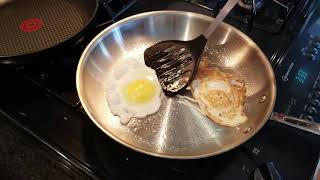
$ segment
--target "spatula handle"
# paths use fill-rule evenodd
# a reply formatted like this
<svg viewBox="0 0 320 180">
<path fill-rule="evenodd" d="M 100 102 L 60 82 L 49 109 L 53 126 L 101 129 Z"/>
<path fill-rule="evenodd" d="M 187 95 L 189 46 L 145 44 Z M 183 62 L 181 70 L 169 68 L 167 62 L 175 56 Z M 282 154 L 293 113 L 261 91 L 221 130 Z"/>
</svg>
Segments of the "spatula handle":
<svg viewBox="0 0 320 180">
<path fill-rule="evenodd" d="M 224 6 L 216 17 L 214 21 L 211 24 L 203 35 L 204 35 L 207 40 L 211 35 L 224 19 L 230 11 L 237 3 L 240 0 L 228 0 Z"/>
</svg>

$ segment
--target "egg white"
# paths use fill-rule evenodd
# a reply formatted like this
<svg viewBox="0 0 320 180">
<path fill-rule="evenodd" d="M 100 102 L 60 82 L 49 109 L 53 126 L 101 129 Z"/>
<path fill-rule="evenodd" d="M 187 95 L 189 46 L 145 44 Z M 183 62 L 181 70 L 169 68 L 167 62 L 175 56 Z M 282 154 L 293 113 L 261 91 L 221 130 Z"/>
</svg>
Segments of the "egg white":
<svg viewBox="0 0 320 180">
<path fill-rule="evenodd" d="M 112 70 L 108 76 L 108 83 L 106 96 L 108 105 L 113 114 L 119 116 L 122 124 L 127 124 L 131 118 L 143 118 L 148 115 L 156 113 L 159 109 L 161 105 L 161 95 L 162 91 L 161 86 L 154 70 L 141 63 L 132 60 L 130 61 L 118 61 L 112 66 Z M 126 100 L 122 93 L 122 89 L 135 80 L 150 80 L 155 87 L 155 95 L 148 101 L 144 103 L 134 104 L 131 103 Z"/>
</svg>

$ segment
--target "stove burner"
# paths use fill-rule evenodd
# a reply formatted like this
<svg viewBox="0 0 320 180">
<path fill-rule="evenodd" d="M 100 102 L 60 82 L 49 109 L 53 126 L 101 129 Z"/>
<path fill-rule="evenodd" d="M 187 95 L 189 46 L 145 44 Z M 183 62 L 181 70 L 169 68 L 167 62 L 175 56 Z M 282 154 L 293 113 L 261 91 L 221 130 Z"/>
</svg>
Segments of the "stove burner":
<svg viewBox="0 0 320 180">
<path fill-rule="evenodd" d="M 238 4 L 238 6 L 233 9 L 228 16 L 229 18 L 240 22 L 240 23 L 247 24 L 248 31 L 252 31 L 254 29 L 258 29 L 262 31 L 274 34 L 280 33 L 284 28 L 286 24 L 291 17 L 293 15 L 297 8 L 295 8 L 301 0 L 241 0 Z M 223 6 L 226 0 L 218 0 L 214 1 L 202 0 L 184 0 L 190 3 L 213 12 L 215 14 L 217 14 Z"/>
<path fill-rule="evenodd" d="M 183 161 L 179 160 L 167 159 L 159 158 L 136 152 L 113 141 L 106 136 L 100 131 L 96 131 L 96 127 L 85 125 L 83 130 L 84 134 L 83 139 L 87 147 L 91 147 L 87 153 L 87 156 L 90 157 L 90 160 L 98 164 L 106 174 L 101 174 L 107 178 L 107 174 L 112 175 L 111 179 L 129 179 L 133 174 L 138 179 L 158 179 L 157 177 L 162 177 L 160 179 L 169 179 L 173 177 L 177 179 L 206 179 L 209 177 L 216 177 L 213 179 L 218 179 L 221 174 L 229 171 L 232 169 L 234 172 L 233 165 L 242 162 L 248 166 L 248 172 L 243 171 L 237 175 L 245 179 L 249 176 L 249 174 L 257 164 L 247 158 L 249 156 L 244 152 L 244 148 L 240 148 L 223 154 L 222 155 L 208 158 Z M 143 169 L 144 173 L 135 173 L 141 171 Z M 238 171 L 241 171 L 240 167 Z M 223 163 L 228 162 L 230 163 Z"/>
<path fill-rule="evenodd" d="M 243 8 L 247 10 L 252 10 L 252 7 L 254 7 L 256 11 L 258 11 L 264 6 L 265 0 L 242 0 L 238 2 L 238 5 Z"/>
</svg>

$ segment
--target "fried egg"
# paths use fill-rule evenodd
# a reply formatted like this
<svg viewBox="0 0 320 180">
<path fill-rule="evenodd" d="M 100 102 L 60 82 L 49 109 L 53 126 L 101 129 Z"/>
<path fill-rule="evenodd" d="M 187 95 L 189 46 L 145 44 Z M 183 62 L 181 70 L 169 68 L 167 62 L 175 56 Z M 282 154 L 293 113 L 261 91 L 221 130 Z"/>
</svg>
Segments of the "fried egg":
<svg viewBox="0 0 320 180">
<path fill-rule="evenodd" d="M 113 65 L 107 80 L 108 82 L 107 93 L 107 102 L 110 109 L 113 114 L 119 116 L 121 124 L 127 124 L 131 118 L 143 118 L 148 115 L 156 113 L 159 109 L 161 104 L 161 97 L 162 91 L 161 86 L 154 70 L 141 63 L 137 62 L 133 60 L 127 61 L 118 61 Z"/>
<path fill-rule="evenodd" d="M 247 121 L 247 117 L 244 112 L 244 107 L 246 90 L 244 82 L 236 76 L 234 74 L 225 72 L 216 67 L 209 68 L 205 67 L 206 68 L 200 67 L 196 77 L 191 85 L 191 89 L 193 96 L 197 102 L 200 108 L 202 114 L 206 115 L 215 122 L 222 125 L 231 127 L 235 127 Z"/>
</svg>

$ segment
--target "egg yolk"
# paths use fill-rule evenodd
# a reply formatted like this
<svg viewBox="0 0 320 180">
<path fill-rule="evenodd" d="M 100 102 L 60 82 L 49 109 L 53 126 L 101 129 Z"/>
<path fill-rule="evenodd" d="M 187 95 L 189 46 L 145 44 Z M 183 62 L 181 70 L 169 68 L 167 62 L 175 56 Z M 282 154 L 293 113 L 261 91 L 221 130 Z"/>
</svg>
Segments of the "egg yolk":
<svg viewBox="0 0 320 180">
<path fill-rule="evenodd" d="M 145 79 L 143 80 L 135 80 L 128 84 L 123 90 L 123 94 L 125 98 L 128 102 L 139 104 L 144 103 L 150 101 L 155 94 L 156 92 L 156 88 L 154 84 L 149 80 Z"/>
</svg>

